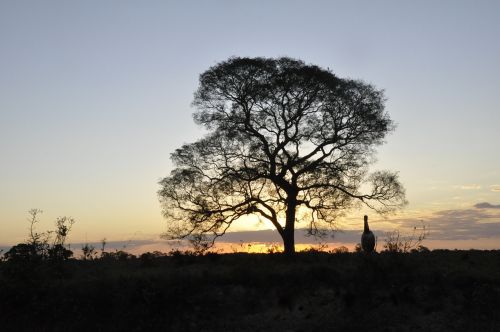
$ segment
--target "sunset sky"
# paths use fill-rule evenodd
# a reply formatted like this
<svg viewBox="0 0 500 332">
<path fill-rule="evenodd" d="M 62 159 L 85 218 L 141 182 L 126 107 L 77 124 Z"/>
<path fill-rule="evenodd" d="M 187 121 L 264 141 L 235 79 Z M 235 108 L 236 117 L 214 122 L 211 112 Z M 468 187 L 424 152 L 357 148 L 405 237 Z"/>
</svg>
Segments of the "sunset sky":
<svg viewBox="0 0 500 332">
<path fill-rule="evenodd" d="M 377 163 L 371 168 L 397 170 L 407 192 L 408 206 L 398 214 L 388 217 L 370 213 L 371 228 L 382 238 L 384 232 L 401 227 L 412 227 L 423 220 L 431 228 L 428 246 L 448 248 L 500 248 L 500 1 L 127 1 L 0 1 L 0 245 L 10 245 L 23 241 L 28 233 L 27 211 L 32 208 L 43 209 L 39 231 L 52 228 L 57 216 L 71 216 L 77 220 L 70 236 L 71 242 L 96 241 L 105 237 L 110 241 L 136 241 L 153 247 L 166 226 L 157 197 L 158 181 L 171 171 L 170 153 L 183 144 L 198 140 L 204 132 L 193 123 L 191 104 L 200 73 L 231 56 L 293 57 L 332 70 L 337 76 L 361 79 L 385 90 L 387 111 L 398 126 L 378 150 Z M 231 235 L 226 241 L 266 242 L 269 231 L 252 217 L 233 229 L 243 233 Z M 337 235 L 338 243 L 355 243 L 361 232 L 363 211 L 351 211 L 340 225 L 346 232 Z M 257 233 L 242 232 L 260 229 Z"/>
</svg>

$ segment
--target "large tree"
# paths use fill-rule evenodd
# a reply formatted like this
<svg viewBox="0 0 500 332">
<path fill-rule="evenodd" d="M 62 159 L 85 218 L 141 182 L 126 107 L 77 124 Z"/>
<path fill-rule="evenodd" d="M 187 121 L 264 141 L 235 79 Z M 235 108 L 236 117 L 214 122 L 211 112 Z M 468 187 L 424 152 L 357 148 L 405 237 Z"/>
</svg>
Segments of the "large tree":
<svg viewBox="0 0 500 332">
<path fill-rule="evenodd" d="M 361 81 L 338 78 L 331 71 L 290 58 L 243 58 L 235 57 L 215 65 L 200 75 L 200 82 L 192 104 L 198 109 L 194 114 L 195 122 L 205 127 L 208 132 L 204 138 L 175 150 L 171 157 L 175 166 L 171 174 L 160 181 L 159 195 L 168 224 L 167 238 L 189 238 L 199 244 L 212 244 L 215 239 L 224 234 L 234 221 L 246 215 L 254 214 L 270 221 L 283 239 L 285 253 L 294 254 L 294 231 L 298 222 L 314 236 L 334 225 L 337 218 L 359 202 L 380 212 L 390 211 L 405 204 L 404 189 L 394 172 L 380 171 L 368 174 L 368 166 L 373 162 L 374 148 L 383 143 L 384 138 L 395 126 L 385 111 L 383 91 Z"/>
</svg>

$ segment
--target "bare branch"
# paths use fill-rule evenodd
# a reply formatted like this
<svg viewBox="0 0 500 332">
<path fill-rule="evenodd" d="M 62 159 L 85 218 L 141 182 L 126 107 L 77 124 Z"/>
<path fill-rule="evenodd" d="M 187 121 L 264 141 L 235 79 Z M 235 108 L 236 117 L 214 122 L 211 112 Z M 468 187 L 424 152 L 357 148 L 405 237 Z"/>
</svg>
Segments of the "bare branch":
<svg viewBox="0 0 500 332">
<path fill-rule="evenodd" d="M 305 222 L 311 234 L 320 234 L 325 225 L 333 229 L 336 219 L 358 203 L 363 204 L 380 212 L 389 212 L 406 204 L 404 189 L 395 173 L 376 172 L 369 176 L 367 170 L 375 151 L 374 147 L 383 143 L 385 136 L 395 127 L 385 111 L 383 92 L 364 82 L 339 78 L 329 71 L 291 58 L 270 59 L 260 58 L 231 58 L 210 68 L 200 76 L 200 84 L 192 104 L 198 109 L 194 115 L 195 121 L 210 131 L 208 135 L 194 143 L 184 145 L 171 155 L 176 167 L 169 176 L 161 180 L 159 193 L 164 215 L 168 220 L 168 237 L 191 237 L 195 242 L 213 244 L 216 238 L 224 234 L 234 221 L 245 215 L 255 214 L 272 222 L 284 239 L 286 252 L 293 251 L 293 229 L 299 220 L 296 212 L 299 207 L 308 211 L 300 214 L 300 222 Z M 363 183 L 371 183 L 371 190 L 363 191 Z"/>
</svg>

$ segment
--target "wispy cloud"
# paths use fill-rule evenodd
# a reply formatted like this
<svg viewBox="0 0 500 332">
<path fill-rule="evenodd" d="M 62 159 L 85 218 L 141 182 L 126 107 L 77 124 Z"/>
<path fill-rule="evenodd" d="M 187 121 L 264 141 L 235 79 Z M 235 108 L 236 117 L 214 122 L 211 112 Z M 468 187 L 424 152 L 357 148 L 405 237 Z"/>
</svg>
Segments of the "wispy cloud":
<svg viewBox="0 0 500 332">
<path fill-rule="evenodd" d="M 415 226 L 420 226 L 422 222 L 429 227 L 430 233 L 429 240 L 436 241 L 476 241 L 474 246 L 481 247 L 481 243 L 486 239 L 495 240 L 500 237 L 500 204 L 493 204 L 486 202 L 480 202 L 469 208 L 459 209 L 442 210 L 429 214 L 424 217 L 415 217 L 407 216 L 386 220 L 377 220 L 375 215 L 371 224 L 371 228 L 382 243 L 386 233 L 395 229 L 400 229 L 405 233 L 411 232 Z M 165 252 L 174 249 L 186 250 L 191 248 L 186 241 L 168 241 L 156 239 L 128 241 L 110 241 L 106 247 L 107 251 L 124 250 L 137 254 L 147 251 L 159 250 Z M 264 244 L 274 243 L 281 244 L 281 238 L 276 230 L 261 230 L 257 231 L 246 231 L 228 232 L 216 242 L 221 243 L 228 247 L 251 243 L 259 243 Z M 362 223 L 360 221 L 358 229 L 349 229 L 333 233 L 334 237 L 323 238 L 321 242 L 340 244 L 350 243 L 354 244 L 359 242 L 362 231 Z M 318 244 L 318 239 L 307 235 L 304 229 L 296 229 L 295 240 L 296 244 L 313 245 Z M 75 255 L 78 256 L 82 244 L 74 244 Z M 100 243 L 93 243 L 96 248 L 100 247 Z M 420 216 L 426 211 L 419 211 Z"/>
<path fill-rule="evenodd" d="M 481 186 L 477 184 L 468 184 L 466 185 L 457 185 L 453 186 L 454 189 L 467 190 L 477 190 L 481 189 Z"/>
<path fill-rule="evenodd" d="M 491 185 L 490 188 L 491 191 L 494 192 L 500 192 L 500 185 Z"/>
<path fill-rule="evenodd" d="M 491 204 L 487 202 L 481 202 L 483 203 L 478 203 L 474 205 L 475 208 L 482 209 L 500 209 L 500 204 L 494 205 L 496 204 Z"/>
<path fill-rule="evenodd" d="M 445 210 L 438 211 L 424 217 L 402 217 L 385 221 L 373 219 L 373 221 L 370 225 L 375 234 L 381 239 L 384 237 L 385 233 L 400 228 L 403 232 L 407 231 L 411 232 L 415 226 L 420 226 L 423 222 L 430 230 L 430 235 L 429 239 L 436 240 L 475 240 L 489 238 L 500 238 L 500 206 L 485 202 L 479 203 L 470 208 Z M 221 240 L 227 242 L 275 242 L 279 243 L 281 240 L 278 233 L 273 230 L 266 230 L 262 231 L 254 231 L 227 233 Z M 326 238 L 322 241 L 329 242 L 358 242 L 362 231 L 361 222 L 359 229 L 351 229 L 334 233 L 334 239 Z M 298 229 L 296 232 L 296 243 L 314 244 L 317 240 L 313 237 L 308 237 L 303 230 Z"/>
<path fill-rule="evenodd" d="M 430 237 L 434 240 L 475 240 L 485 238 L 491 238 L 500 237 L 500 208 L 488 203 L 480 203 L 473 206 L 476 208 L 445 210 L 436 212 L 424 219 L 424 223 L 430 227 Z M 396 220 L 391 220 L 391 222 L 402 228 L 408 228 L 419 224 L 422 219 L 412 218 L 404 218 Z M 491 209 L 489 206 L 495 206 Z"/>
</svg>

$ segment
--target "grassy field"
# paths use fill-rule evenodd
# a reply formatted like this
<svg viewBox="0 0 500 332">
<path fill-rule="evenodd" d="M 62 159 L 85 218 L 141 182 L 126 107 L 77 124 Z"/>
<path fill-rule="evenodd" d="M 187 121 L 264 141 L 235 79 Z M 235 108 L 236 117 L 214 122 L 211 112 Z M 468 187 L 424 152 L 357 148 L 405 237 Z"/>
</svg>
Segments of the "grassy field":
<svg viewBox="0 0 500 332">
<path fill-rule="evenodd" d="M 163 257 L 145 256 L 139 259 L 101 259 L 88 261 L 70 260 L 57 263 L 0 262 L 0 330 L 5 331 L 299 331 L 362 331 L 368 329 L 374 331 L 500 331 L 500 251 L 439 251 L 404 254 L 381 253 L 367 256 L 359 253 L 330 254 L 319 252 L 300 253 L 291 259 L 279 254 L 209 254 L 204 256 L 176 255 Z"/>
</svg>

